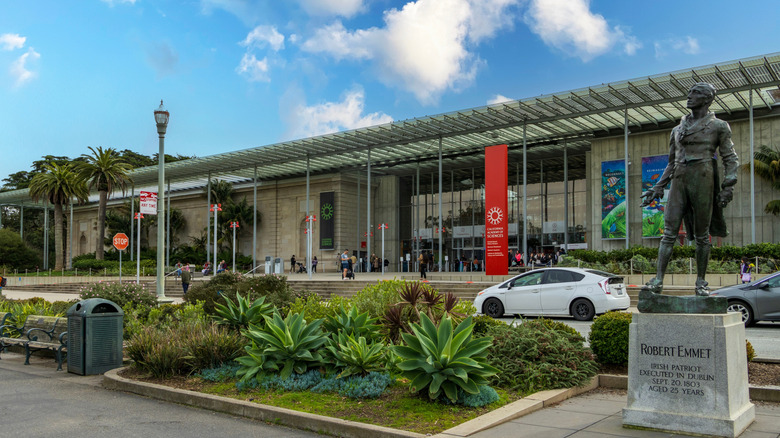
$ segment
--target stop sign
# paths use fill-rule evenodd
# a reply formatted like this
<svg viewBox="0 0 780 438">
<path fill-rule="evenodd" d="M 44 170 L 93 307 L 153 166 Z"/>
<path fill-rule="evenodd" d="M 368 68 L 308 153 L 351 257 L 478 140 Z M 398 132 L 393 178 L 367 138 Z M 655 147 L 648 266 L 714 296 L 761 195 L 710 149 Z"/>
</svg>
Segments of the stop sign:
<svg viewBox="0 0 780 438">
<path fill-rule="evenodd" d="M 117 233 L 113 238 L 113 244 L 115 248 L 121 251 L 126 249 L 127 248 L 129 243 L 129 239 L 127 235 L 123 233 Z"/>
</svg>

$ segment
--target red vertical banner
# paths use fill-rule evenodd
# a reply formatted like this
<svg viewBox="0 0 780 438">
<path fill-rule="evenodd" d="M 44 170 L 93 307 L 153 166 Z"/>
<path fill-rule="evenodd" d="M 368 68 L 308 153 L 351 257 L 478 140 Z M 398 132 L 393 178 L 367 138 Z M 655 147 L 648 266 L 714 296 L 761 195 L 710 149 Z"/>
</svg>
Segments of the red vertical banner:
<svg viewBox="0 0 780 438">
<path fill-rule="evenodd" d="M 507 144 L 485 147 L 485 241 L 486 275 L 508 275 L 508 199 L 507 195 L 508 185 L 508 149 Z"/>
</svg>

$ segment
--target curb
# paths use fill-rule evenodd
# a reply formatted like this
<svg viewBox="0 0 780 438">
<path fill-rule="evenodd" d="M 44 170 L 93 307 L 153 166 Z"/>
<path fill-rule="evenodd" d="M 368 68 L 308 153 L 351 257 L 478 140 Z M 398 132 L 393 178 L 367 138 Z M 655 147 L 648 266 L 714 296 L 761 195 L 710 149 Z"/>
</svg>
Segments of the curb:
<svg viewBox="0 0 780 438">
<path fill-rule="evenodd" d="M 286 426 L 347 438 L 425 438 L 423 434 L 292 410 L 170 387 L 127 379 L 117 374 L 128 367 L 124 367 L 107 371 L 103 377 L 102 386 L 107 389 L 122 391 L 169 402 L 191 406 Z M 542 391 L 533 394 L 435 435 L 436 438 L 466 437 L 478 432 L 501 424 L 597 388 L 600 382 L 599 376 L 595 376 L 586 386 L 572 388 Z"/>
</svg>

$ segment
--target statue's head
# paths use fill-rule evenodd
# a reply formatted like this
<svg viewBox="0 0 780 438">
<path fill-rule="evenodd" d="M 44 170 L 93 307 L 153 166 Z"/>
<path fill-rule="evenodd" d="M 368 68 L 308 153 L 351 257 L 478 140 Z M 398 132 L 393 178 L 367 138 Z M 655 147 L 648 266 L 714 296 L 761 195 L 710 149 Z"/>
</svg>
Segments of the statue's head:
<svg viewBox="0 0 780 438">
<path fill-rule="evenodd" d="M 716 90 L 712 84 L 700 82 L 693 85 L 690 89 L 688 95 L 688 108 L 699 107 L 697 106 L 703 105 L 707 107 L 713 102 Z"/>
</svg>

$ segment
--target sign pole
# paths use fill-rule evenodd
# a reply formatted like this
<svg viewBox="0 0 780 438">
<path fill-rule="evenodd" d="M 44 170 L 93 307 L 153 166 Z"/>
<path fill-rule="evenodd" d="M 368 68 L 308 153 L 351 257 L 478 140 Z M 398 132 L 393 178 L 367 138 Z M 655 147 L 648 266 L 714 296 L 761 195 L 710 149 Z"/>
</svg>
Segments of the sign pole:
<svg viewBox="0 0 780 438">
<path fill-rule="evenodd" d="M 120 286 L 122 282 L 122 255 L 123 251 L 121 249 L 119 252 L 119 282 Z"/>
<path fill-rule="evenodd" d="M 232 253 L 233 258 L 232 267 L 234 273 L 236 270 L 235 256 L 236 252 L 236 229 L 239 225 L 238 221 L 233 221 L 235 222 L 231 222 L 231 226 L 233 229 L 233 255 Z"/>
<path fill-rule="evenodd" d="M 138 221 L 138 226 L 137 230 L 138 242 L 136 250 L 137 251 L 136 256 L 137 271 L 136 276 L 136 284 L 140 285 L 140 262 L 141 236 L 140 231 L 141 233 L 141 220 L 143 217 L 142 213 L 138 212 L 135 217 Z"/>
</svg>

